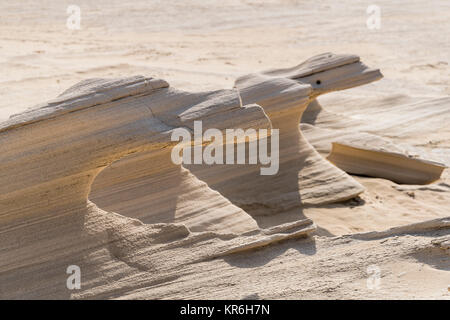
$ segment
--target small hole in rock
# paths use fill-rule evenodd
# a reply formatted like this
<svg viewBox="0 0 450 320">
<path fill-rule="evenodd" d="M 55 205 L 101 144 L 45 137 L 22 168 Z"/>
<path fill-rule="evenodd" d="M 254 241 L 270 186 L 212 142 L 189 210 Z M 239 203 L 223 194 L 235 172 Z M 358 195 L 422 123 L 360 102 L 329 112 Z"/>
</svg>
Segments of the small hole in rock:
<svg viewBox="0 0 450 320">
<path fill-rule="evenodd" d="M 317 80 L 316 83 L 318 85 L 322 84 L 321 83 L 321 80 Z"/>
</svg>

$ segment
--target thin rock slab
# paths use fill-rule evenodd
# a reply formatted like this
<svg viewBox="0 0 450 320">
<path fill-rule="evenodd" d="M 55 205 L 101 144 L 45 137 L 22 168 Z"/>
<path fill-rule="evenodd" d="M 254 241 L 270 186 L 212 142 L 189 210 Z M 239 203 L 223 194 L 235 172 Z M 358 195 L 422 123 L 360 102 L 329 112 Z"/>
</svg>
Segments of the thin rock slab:
<svg viewBox="0 0 450 320">
<path fill-rule="evenodd" d="M 401 153 L 382 151 L 368 147 L 364 147 L 333 142 L 331 151 L 327 158 L 330 161 L 338 167 L 349 173 L 361 175 L 388 179 L 399 184 L 426 184 L 431 183 L 439 179 L 446 166 L 440 163 L 408 157 Z"/>
<path fill-rule="evenodd" d="M 438 154 L 430 152 L 423 148 L 417 148 L 407 143 L 397 144 L 391 137 L 396 137 L 395 131 L 402 128 L 385 128 L 378 130 L 375 124 L 326 111 L 317 100 L 309 105 L 303 116 L 300 127 L 305 136 L 318 152 L 343 170 L 349 173 L 387 179 L 400 184 L 427 184 L 438 180 L 447 166 L 445 159 Z M 421 103 L 425 109 L 433 102 L 427 101 Z M 415 110 L 405 111 L 405 115 L 414 114 Z M 440 110 L 429 110 L 430 114 L 440 113 Z M 404 110 L 407 106 L 392 107 Z M 366 158 L 361 156 L 367 154 Z"/>
</svg>

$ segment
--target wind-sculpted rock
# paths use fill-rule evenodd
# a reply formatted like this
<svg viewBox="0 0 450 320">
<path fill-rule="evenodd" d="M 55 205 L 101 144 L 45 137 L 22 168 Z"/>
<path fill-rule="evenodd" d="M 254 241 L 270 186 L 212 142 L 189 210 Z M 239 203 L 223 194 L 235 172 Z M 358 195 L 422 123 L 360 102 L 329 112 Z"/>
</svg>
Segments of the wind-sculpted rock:
<svg viewBox="0 0 450 320">
<path fill-rule="evenodd" d="M 219 222 L 233 215 L 232 221 L 239 229 L 239 224 L 251 226 L 253 221 L 241 210 L 199 181 L 179 166 L 173 164 L 170 157 L 171 135 L 174 128 L 181 127 L 192 128 L 195 120 L 202 119 L 204 128 L 211 126 L 218 129 L 233 128 L 238 118 L 240 127 L 244 125 L 252 128 L 269 127 L 269 123 L 259 106 L 240 106 L 238 95 L 232 90 L 193 94 L 169 88 L 165 80 L 137 77 L 114 81 L 98 80 L 85 81 L 68 90 L 56 100 L 31 111 L 13 117 L 0 127 L 2 152 L 1 156 L 2 178 L 0 219 L 14 222 L 18 225 L 58 213 L 67 213 L 73 208 L 85 206 L 92 182 L 103 169 L 115 161 L 133 153 L 146 152 L 145 167 L 135 167 L 121 177 L 130 180 L 136 178 L 133 174 L 144 171 L 145 176 L 153 172 L 169 176 L 169 181 L 159 181 L 152 186 L 159 200 L 144 208 L 137 208 L 140 204 L 123 204 L 134 209 L 151 210 L 165 222 L 168 216 L 175 214 L 175 205 L 182 206 L 176 199 L 175 195 L 195 199 L 195 194 L 184 195 L 182 185 L 187 182 L 192 192 L 196 192 L 211 201 L 211 207 L 220 208 L 210 216 L 203 210 L 198 210 L 196 215 L 190 210 L 188 220 L 200 219 L 203 224 Z M 176 222 L 184 222 L 183 210 L 178 210 Z M 169 188 L 180 188 L 177 193 Z M 165 192 L 170 193 L 170 197 L 164 197 Z"/>
<path fill-rule="evenodd" d="M 313 99 L 325 93 L 352 88 L 372 82 L 381 79 L 382 75 L 379 69 L 373 69 L 368 67 L 360 61 L 360 57 L 356 55 L 342 54 L 325 53 L 313 57 L 292 68 L 278 69 L 274 69 L 259 73 L 262 75 L 273 78 L 281 78 L 290 79 L 305 84 L 311 85 L 312 89 L 311 98 Z M 236 84 L 238 88 L 244 86 L 249 79 L 254 77 L 254 74 L 237 79 Z"/>
<path fill-rule="evenodd" d="M 241 107 L 236 90 L 226 90 L 204 93 L 189 93 L 169 88 L 165 81 L 151 78 L 134 77 L 117 80 L 89 80 L 72 87 L 53 101 L 13 117 L 0 125 L 0 182 L 0 237 L 2 245 L 0 261 L 0 273 L 45 261 L 58 261 L 60 257 L 75 256 L 74 251 L 81 254 L 85 249 L 97 245 L 90 235 L 97 233 L 86 226 L 87 217 L 103 212 L 87 199 L 92 183 L 99 173 L 115 161 L 137 153 L 145 153 L 145 166 L 134 168 L 120 177 L 136 183 L 135 174 L 144 169 L 145 175 L 157 172 L 157 179 L 151 187 L 154 191 L 154 202 L 140 208 L 140 202 L 123 204 L 145 216 L 152 216 L 160 222 L 181 222 L 193 230 L 212 230 L 239 233 L 258 230 L 255 220 L 180 166 L 172 163 L 170 155 L 174 142 L 170 139 L 174 128 L 184 127 L 190 130 L 196 120 L 201 119 L 206 128 L 211 126 L 220 130 L 233 127 L 238 119 L 241 128 L 244 124 L 252 128 L 268 128 L 270 124 L 261 108 L 256 105 Z M 104 196 L 114 198 L 114 193 Z"/>
<path fill-rule="evenodd" d="M 402 184 L 427 184 L 440 179 L 442 173 L 449 164 L 445 151 L 443 154 L 432 152 L 424 148 L 415 147 L 407 142 L 399 144 L 394 142 L 398 137 L 414 137 L 418 140 L 424 139 L 427 143 L 431 143 L 430 139 L 425 140 L 424 137 L 434 135 L 441 130 L 445 130 L 445 121 L 448 116 L 447 110 L 450 102 L 449 98 L 441 98 L 410 103 L 396 107 L 398 113 L 389 112 L 389 119 L 381 121 L 365 121 L 330 112 L 324 109 L 317 100 L 313 101 L 305 111 L 300 128 L 307 139 L 319 153 L 341 169 L 348 173 L 386 179 Z M 414 121 L 418 113 L 422 113 L 425 109 L 427 116 L 418 121 Z M 378 119 L 383 119 L 379 111 L 373 118 Z"/>
<path fill-rule="evenodd" d="M 246 75 L 236 80 L 235 87 L 239 90 L 243 104 L 256 103 L 262 106 L 270 119 L 273 129 L 279 129 L 279 170 L 277 174 L 264 176 L 257 174 L 257 168 L 250 166 L 230 166 L 223 168 L 215 168 L 188 166 L 190 170 L 233 202 L 253 215 L 262 225 L 277 223 L 274 221 L 268 222 L 267 214 L 284 213 L 285 219 L 298 219 L 301 215 L 301 207 L 305 205 L 330 203 L 350 199 L 363 192 L 364 188 L 352 178 L 320 156 L 303 136 L 299 128 L 300 120 L 305 109 L 319 95 L 337 90 L 341 90 L 368 83 L 380 79 L 382 76 L 378 69 L 370 69 L 362 63 L 357 55 L 336 55 L 328 53 L 316 56 L 293 68 L 268 71 L 263 73 Z M 276 219 L 284 219 L 279 214 Z M 272 141 L 267 141 L 269 147 Z"/>
<path fill-rule="evenodd" d="M 368 176 L 378 177 L 388 179 L 400 184 L 426 184 L 438 180 L 446 166 L 440 163 L 407 157 L 402 153 L 398 153 L 385 151 L 381 151 L 365 146 L 359 147 L 354 145 L 349 145 L 338 143 L 333 143 L 331 154 L 326 158 L 343 170 L 350 173 Z"/>
<path fill-rule="evenodd" d="M 212 272 L 222 271 L 238 278 L 250 262 L 242 263 L 242 256 L 255 255 L 253 266 L 265 264 L 292 247 L 303 257 L 316 253 L 316 240 L 311 238 L 300 242 L 286 242 L 281 250 L 271 247 L 257 252 L 253 251 L 281 241 L 307 237 L 317 229 L 313 221 L 302 215 L 302 206 L 339 201 L 353 197 L 363 191 L 363 187 L 345 173 L 322 158 L 303 137 L 299 124 L 303 111 L 315 103 L 317 95 L 373 81 L 381 77 L 380 73 L 361 64 L 358 57 L 326 54 L 313 58 L 296 68 L 246 76 L 236 80 L 236 89 L 194 93 L 172 89 L 164 80 L 136 77 L 115 80 L 95 79 L 84 81 L 66 91 L 55 100 L 13 117 L 0 125 L 0 298 L 107 298 L 158 295 L 159 290 L 183 277 L 198 277 L 199 271 L 211 267 Z M 409 229 L 391 229 L 389 233 L 416 231 L 445 233 L 448 221 L 435 220 Z M 69 276 L 73 270 L 81 271 L 81 286 L 73 285 Z M 178 142 L 175 138 L 185 133 L 207 139 Z M 214 152 L 214 162 L 201 163 L 207 149 Z M 178 163 L 187 153 L 191 149 L 194 162 Z M 361 235 L 361 239 L 383 237 L 381 233 Z M 329 243 L 318 238 L 319 248 L 329 248 Z M 180 155 L 180 146 L 184 146 L 183 157 L 175 161 L 173 155 Z M 230 141 L 227 134 L 230 129 L 242 129 L 234 132 Z M 204 132 L 197 132 L 199 122 Z"/>
<path fill-rule="evenodd" d="M 423 152 L 418 153 L 415 149 L 410 146 L 401 146 L 396 144 L 389 140 L 376 135 L 357 131 L 353 128 L 347 129 L 326 129 L 304 123 L 302 123 L 301 128 L 314 148 L 339 168 L 349 173 L 387 179 L 400 184 L 426 184 L 439 179 L 446 165 L 433 159 L 432 155 Z"/>
<path fill-rule="evenodd" d="M 272 144 L 272 137 L 259 137 L 260 142 L 273 152 L 270 158 L 280 160 L 269 174 L 262 174 L 262 168 L 268 166 L 256 161 L 250 161 L 251 153 L 249 142 L 242 142 L 246 137 L 252 139 L 251 135 L 244 131 L 238 139 L 236 150 L 241 146 L 245 151 L 245 164 L 226 162 L 227 154 L 223 154 L 223 161 L 214 164 L 184 163 L 182 164 L 213 189 L 218 191 L 234 204 L 251 214 L 257 221 L 260 227 L 266 227 L 304 218 L 301 213 L 301 207 L 305 205 L 331 203 L 353 198 L 364 190 L 359 183 L 321 157 L 303 137 L 298 127 L 303 111 L 318 95 L 336 90 L 341 90 L 373 81 L 382 77 L 378 70 L 370 69 L 360 62 L 358 56 L 325 54 L 312 58 L 292 69 L 278 70 L 245 76 L 236 81 L 236 90 L 230 92 L 245 105 L 249 103 L 257 103 L 261 105 L 270 118 L 273 129 L 279 130 L 279 154 Z M 147 223 L 179 221 L 179 216 L 192 216 L 192 206 L 184 206 L 165 200 L 168 198 L 175 199 L 174 194 L 181 194 L 187 199 L 195 199 L 198 217 L 208 217 L 209 207 L 198 205 L 201 199 L 211 199 L 208 192 L 200 191 L 199 186 L 190 179 L 181 179 L 181 183 L 175 183 L 173 177 L 180 174 L 174 174 L 150 164 L 144 152 L 115 163 L 100 173 L 93 185 L 90 199 L 107 211 L 114 211 L 127 216 L 138 218 Z M 213 230 L 217 224 L 205 225 L 203 218 L 199 218 L 195 223 L 189 226 L 195 230 Z M 234 127 L 244 129 L 253 127 L 245 119 L 236 117 Z M 279 215 L 273 220 L 259 217 L 275 213 L 288 213 L 283 215 Z M 177 186 L 162 190 L 153 187 L 159 184 Z M 250 230 L 241 223 L 236 223 L 234 227 L 240 226 L 242 233 Z M 215 220 L 226 229 L 230 221 Z M 184 177 L 192 174 L 174 165 L 175 170 L 182 170 Z M 167 163 L 168 153 L 160 163 Z M 157 214 L 153 213 L 156 208 L 161 208 Z"/>
<path fill-rule="evenodd" d="M 241 128 L 269 128 L 270 124 L 262 109 L 256 105 L 241 106 L 237 90 L 225 90 L 203 93 L 189 93 L 170 88 L 165 81 L 151 78 L 135 77 L 116 80 L 96 79 L 82 82 L 66 91 L 55 100 L 13 117 L 0 125 L 0 182 L 0 268 L 0 298 L 62 298 L 71 296 L 66 283 L 67 271 L 72 267 L 83 270 L 84 289 L 103 286 L 111 280 L 111 275 L 105 276 L 97 273 L 105 266 L 116 265 L 120 277 L 112 276 L 118 282 L 136 272 L 162 271 L 157 277 L 183 267 L 185 263 L 224 256 L 240 251 L 250 250 L 282 240 L 306 236 L 316 228 L 310 220 L 261 231 L 251 217 L 179 165 L 172 163 L 171 150 L 175 144 L 171 136 L 175 129 L 182 127 L 189 131 L 197 120 L 201 120 L 205 129 L 211 127 L 221 130 L 234 127 L 237 119 Z M 145 197 L 146 203 L 128 201 L 122 204 L 145 222 L 161 222 L 150 224 L 99 209 L 96 204 L 88 200 L 92 182 L 99 173 L 121 158 L 125 165 L 113 181 L 106 180 L 118 189 L 122 178 L 136 188 L 128 191 Z M 133 155 L 141 154 L 140 167 L 133 166 Z M 115 193 L 99 195 L 99 200 L 114 199 Z M 183 253 L 179 259 L 173 259 L 175 252 Z M 145 181 L 149 174 L 153 178 Z M 98 262 L 95 256 L 102 256 Z M 172 260 L 174 264 L 163 263 Z"/>
</svg>

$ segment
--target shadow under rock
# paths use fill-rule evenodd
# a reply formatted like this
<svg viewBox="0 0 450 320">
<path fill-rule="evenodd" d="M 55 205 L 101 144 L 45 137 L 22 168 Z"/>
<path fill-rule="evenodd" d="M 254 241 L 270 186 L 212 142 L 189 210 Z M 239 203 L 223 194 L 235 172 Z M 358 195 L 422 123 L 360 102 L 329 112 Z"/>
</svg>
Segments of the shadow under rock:
<svg viewBox="0 0 450 320">
<path fill-rule="evenodd" d="M 334 203 L 319 205 L 309 205 L 306 207 L 311 208 L 346 208 L 344 207 L 351 208 L 363 206 L 367 203 L 366 202 L 365 200 L 358 196 L 355 197 L 344 201 Z"/>
<path fill-rule="evenodd" d="M 269 245 L 263 248 L 252 251 L 234 254 L 224 257 L 224 261 L 232 266 L 240 268 L 251 268 L 263 266 L 280 256 L 290 249 L 294 249 L 300 254 L 310 256 L 316 254 L 316 244 L 314 238 L 309 237 L 304 239 L 290 240 L 277 244 Z"/>
<path fill-rule="evenodd" d="M 426 248 L 410 255 L 412 257 L 418 261 L 427 265 L 433 268 L 446 271 L 450 271 L 450 252 L 440 248 Z"/>
</svg>

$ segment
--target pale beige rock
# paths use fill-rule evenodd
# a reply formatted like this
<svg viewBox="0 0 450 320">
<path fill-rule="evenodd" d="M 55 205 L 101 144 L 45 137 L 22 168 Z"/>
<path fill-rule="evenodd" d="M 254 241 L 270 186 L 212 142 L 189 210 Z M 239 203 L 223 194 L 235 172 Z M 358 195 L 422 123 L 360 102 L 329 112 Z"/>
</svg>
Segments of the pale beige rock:
<svg viewBox="0 0 450 320">
<path fill-rule="evenodd" d="M 174 281 L 186 272 L 189 266 L 201 267 L 202 263 L 208 263 L 218 258 L 224 259 L 236 253 L 252 251 L 283 240 L 304 238 L 314 231 L 315 227 L 310 220 L 301 224 L 287 225 L 275 232 L 257 233 L 246 236 L 239 236 L 233 233 L 203 232 L 192 232 L 183 224 L 144 224 L 138 220 L 133 219 L 99 209 L 96 205 L 88 201 L 83 212 L 79 210 L 70 214 L 56 216 L 50 221 L 43 220 L 17 228 L 4 230 L 0 235 L 2 242 L 0 273 L 0 299 L 61 299 L 86 297 L 100 299 L 117 297 L 132 289 L 153 287 L 166 282 Z M 65 285 L 69 274 L 65 272 L 70 265 L 80 267 L 82 281 L 80 290 L 73 291 Z"/>
<path fill-rule="evenodd" d="M 416 154 L 410 152 L 410 150 L 406 149 L 399 145 L 387 139 L 374 134 L 356 131 L 352 128 L 346 129 L 345 128 L 339 129 L 329 129 L 306 123 L 301 123 L 300 126 L 302 132 L 307 138 L 308 142 L 323 156 L 327 156 L 331 152 L 332 143 L 339 143 L 361 148 L 365 148 L 383 152 L 400 153 L 410 157 L 416 157 Z"/>
<path fill-rule="evenodd" d="M 136 77 L 118 80 L 90 80 L 75 86 L 53 101 L 12 118 L 1 126 L 0 136 L 1 144 L 0 167 L 2 171 L 0 193 L 0 230 L 4 233 L 12 233 L 5 243 L 21 243 L 19 249 L 34 255 L 33 250 L 27 249 L 27 241 L 18 240 L 25 235 L 23 231 L 35 224 L 42 226 L 41 232 L 51 233 L 48 229 L 63 219 L 73 220 L 73 225 L 60 225 L 52 231 L 72 234 L 82 221 L 87 209 L 87 199 L 93 179 L 106 167 L 115 161 L 134 153 L 147 152 L 147 165 L 169 176 L 169 185 L 161 181 L 157 185 L 159 191 L 170 190 L 171 198 L 161 198 L 161 202 L 155 202 L 147 214 L 163 214 L 165 220 L 173 220 L 197 228 L 223 230 L 229 227 L 229 231 L 240 232 L 258 229 L 255 222 L 244 212 L 180 167 L 173 165 L 170 159 L 170 150 L 174 143 L 169 139 L 173 129 L 182 126 L 191 128 L 194 120 L 202 119 L 205 127 L 209 125 L 221 129 L 232 127 L 236 118 L 253 127 L 266 127 L 270 124 L 259 106 L 253 105 L 241 107 L 236 92 L 231 90 L 212 92 L 204 94 L 193 94 L 169 88 L 165 81 L 149 78 Z M 209 210 L 179 210 L 175 218 L 175 205 L 194 208 L 195 191 L 208 198 Z M 183 191 L 183 184 L 187 184 L 191 193 L 186 195 Z M 2 262 L 12 263 L 11 259 L 1 259 Z M 180 188 L 175 194 L 169 188 Z M 20 254 L 15 257 L 21 262 Z"/>
<path fill-rule="evenodd" d="M 189 93 L 169 88 L 165 81 L 150 78 L 135 77 L 116 80 L 89 80 L 74 86 L 52 102 L 13 117 L 8 122 L 1 124 L 0 138 L 1 146 L 0 167 L 2 172 L 0 194 L 0 271 L 2 285 L 0 297 L 53 297 L 64 298 L 69 292 L 63 280 L 66 268 L 71 265 L 79 266 L 88 278 L 98 272 L 98 263 L 90 274 L 88 257 L 91 251 L 105 251 L 111 262 L 118 265 L 120 272 L 130 275 L 134 269 L 159 272 L 172 271 L 185 264 L 255 249 L 288 239 L 305 237 L 316 229 L 309 219 L 261 231 L 251 217 L 183 168 L 171 162 L 170 153 L 174 144 L 170 136 L 174 128 L 181 127 L 191 129 L 195 120 L 202 120 L 205 129 L 212 127 L 222 130 L 234 127 L 237 118 L 242 128 L 268 128 L 270 124 L 261 107 L 254 105 L 241 106 L 237 90 L 225 90 L 203 93 Z M 141 202 L 123 203 L 126 210 L 134 210 L 138 218 L 150 224 L 99 209 L 88 197 L 92 182 L 104 168 L 121 158 L 136 171 L 120 171 L 123 175 L 113 182 L 116 189 L 120 187 L 120 179 L 137 184 L 137 189 L 129 192 L 148 193 L 146 207 L 141 207 Z M 126 156 L 142 152 L 147 163 L 143 167 L 133 166 L 133 159 Z M 108 279 L 95 277 L 86 287 L 107 285 Z M 141 170 L 153 178 L 140 185 Z M 173 254 L 180 257 L 168 265 L 164 262 Z M 99 199 L 114 199 L 115 193 L 105 193 Z M 32 279 L 35 272 L 48 276 Z M 187 254 L 198 243 L 199 250 Z M 157 189 L 149 193 L 147 186 Z M 154 221 L 179 223 L 153 223 Z M 49 284 L 53 289 L 46 292 Z"/>
<path fill-rule="evenodd" d="M 349 130 L 355 122 L 364 123 L 366 130 L 356 129 L 385 138 L 399 146 L 405 144 L 439 157 L 450 166 L 449 85 L 450 42 L 443 30 L 450 30 L 450 11 L 446 0 L 413 0 L 402 6 L 398 1 L 379 0 L 375 2 L 381 9 L 381 30 L 369 30 L 365 23 L 368 3 L 345 0 L 339 2 L 328 0 L 318 2 L 234 0 L 230 1 L 164 1 L 135 0 L 132 7 L 127 2 L 116 0 L 81 1 L 82 19 L 80 30 L 68 30 L 65 26 L 67 15 L 61 1 L 52 0 L 38 1 L 1 1 L 0 38 L 1 81 L 0 122 L 40 101 L 47 101 L 73 84 L 87 78 L 122 77 L 140 74 L 150 75 L 168 80 L 173 87 L 189 91 L 212 90 L 231 87 L 237 76 L 273 67 L 292 66 L 304 59 L 326 50 L 357 53 L 367 64 L 382 68 L 385 78 L 372 84 L 319 97 L 320 103 L 337 117 L 325 119 L 320 112 L 314 127 L 329 128 L 341 125 Z M 83 225 L 95 241 L 102 234 L 121 239 L 110 246 L 82 247 L 83 259 L 74 258 L 59 263 L 37 264 L 0 274 L 0 297 L 60 298 L 167 299 L 174 298 L 265 299 L 449 299 L 449 258 L 441 248 L 431 244 L 433 240 L 448 236 L 449 229 L 392 235 L 368 241 L 349 238 L 319 238 L 284 242 L 264 249 L 193 264 L 179 265 L 185 257 L 198 254 L 205 246 L 195 246 L 147 259 L 162 272 L 150 268 L 141 270 L 118 259 L 127 250 L 133 257 L 133 242 L 137 249 L 134 256 L 137 261 L 143 261 L 146 253 L 144 239 L 149 239 L 159 228 L 140 229 L 137 222 L 119 224 L 117 215 L 95 213 L 77 221 L 68 219 L 63 225 Z M 324 234 L 344 234 L 380 230 L 449 215 L 450 173 L 447 169 L 438 183 L 430 185 L 397 185 L 386 179 L 355 177 L 367 190 L 361 194 L 361 200 L 304 209 L 304 213 L 320 226 Z M 65 285 L 67 264 L 81 262 L 82 290 L 68 291 Z M 380 290 L 368 290 L 366 268 L 372 264 L 379 266 L 383 275 Z M 64 240 L 58 232 L 51 243 L 41 236 L 34 239 L 43 246 L 57 247 Z M 11 258 L 20 243 L 10 245 L 1 234 L 2 261 L 4 251 L 11 250 Z M 33 237 L 32 229 L 21 238 L 21 244 Z M 76 241 L 64 250 L 76 249 Z M 311 144 L 310 135 L 302 129 L 304 135 Z M 114 236 L 114 229 L 119 230 L 122 237 Z M 162 263 L 175 267 L 163 269 Z"/>
<path fill-rule="evenodd" d="M 410 157 L 407 151 L 403 151 L 392 143 L 376 136 L 355 132 L 354 128 L 346 131 L 352 136 L 345 138 L 345 143 L 338 143 L 336 133 L 332 143 L 331 154 L 326 158 L 348 173 L 365 175 L 389 179 L 398 183 L 421 184 L 433 182 L 438 179 L 446 166 L 442 164 L 423 159 Z M 362 64 L 357 56 L 352 56 L 324 54 L 312 58 L 296 67 L 289 69 L 269 71 L 264 73 L 273 76 L 285 77 L 311 84 L 316 95 L 332 91 L 345 89 L 367 83 L 381 78 L 381 73 L 377 70 L 369 69 Z M 309 113 L 313 114 L 321 108 L 317 101 L 313 101 Z M 403 124 L 395 121 L 395 127 L 396 131 L 408 128 L 407 123 Z M 389 125 L 390 121 L 385 121 L 382 130 L 386 130 Z M 416 110 L 405 110 L 405 113 L 416 113 Z M 319 143 L 324 143 L 326 139 L 321 138 Z M 374 127 L 365 129 L 374 132 Z M 409 123 L 411 117 L 405 117 Z M 346 123 L 347 126 L 351 125 L 351 121 Z M 427 105 L 422 107 L 427 111 Z M 343 119 L 339 119 L 333 123 L 341 121 Z M 304 121 L 309 120 L 306 116 Z M 310 136 L 314 138 L 314 133 Z"/>
<path fill-rule="evenodd" d="M 239 90 L 243 104 L 256 103 L 262 106 L 271 120 L 272 128 L 280 130 L 280 168 L 278 174 L 271 176 L 262 176 L 257 173 L 258 168 L 234 166 L 214 169 L 214 174 L 209 167 L 189 166 L 189 169 L 212 187 L 254 216 L 288 212 L 294 220 L 296 214 L 301 216 L 301 206 L 306 205 L 331 203 L 350 199 L 363 192 L 364 188 L 357 182 L 322 158 L 306 140 L 299 130 L 298 125 L 305 109 L 319 95 L 337 90 L 341 90 L 368 83 L 380 79 L 382 76 L 378 69 L 370 69 L 361 62 L 357 55 L 336 55 L 328 52 L 314 57 L 293 68 L 267 71 L 262 73 L 243 76 L 236 80 L 235 85 Z"/>
<path fill-rule="evenodd" d="M 388 179 L 400 184 L 426 184 L 438 180 L 446 166 L 439 163 L 407 157 L 402 153 L 396 153 L 359 147 L 333 142 L 330 155 L 326 158 L 338 167 L 349 173 L 383 178 Z"/>
<path fill-rule="evenodd" d="M 407 129 L 412 127 L 410 118 L 414 113 L 423 112 L 418 110 L 415 104 L 399 108 L 404 111 L 407 124 L 402 125 L 402 120 L 395 117 L 395 123 L 399 125 L 389 128 L 385 125 L 391 121 L 385 121 L 381 128 L 374 124 L 331 113 L 324 110 L 317 100 L 309 105 L 299 126 L 315 149 L 341 169 L 351 174 L 357 174 L 387 179 L 402 184 L 427 184 L 439 179 L 443 171 L 447 167 L 444 160 L 438 156 L 413 147 L 408 144 L 395 144 L 388 138 L 384 138 L 379 135 L 388 129 L 395 138 L 395 132 L 403 136 L 404 130 L 408 130 L 407 135 L 414 135 L 413 130 Z M 429 104 L 435 104 L 435 102 L 420 103 L 424 110 L 433 109 L 432 115 L 428 121 L 437 121 L 436 113 L 440 114 L 446 108 L 445 104 L 438 108 L 430 108 Z"/>
<path fill-rule="evenodd" d="M 324 93 L 370 82 L 382 77 L 379 71 L 370 69 L 360 62 L 358 56 L 348 55 L 336 55 L 328 53 L 311 58 L 304 63 L 290 70 L 271 71 L 263 75 L 251 75 L 240 78 L 236 83 L 242 104 L 257 103 L 262 105 L 271 119 L 272 127 L 281 129 L 280 142 L 280 171 L 274 176 L 260 176 L 261 165 L 227 165 L 184 165 L 213 189 L 218 191 L 233 203 L 252 215 L 262 227 L 305 218 L 301 213 L 301 206 L 306 204 L 321 204 L 345 200 L 354 197 L 364 190 L 362 186 L 347 175 L 321 158 L 298 131 L 298 123 L 307 104 L 318 95 Z M 130 217 L 138 218 L 147 223 L 180 221 L 178 216 L 202 215 L 207 218 L 210 204 L 193 206 L 182 204 L 171 204 L 163 199 L 169 198 L 176 199 L 178 194 L 184 194 L 186 199 L 200 203 L 199 195 L 212 202 L 214 198 L 207 191 L 201 190 L 188 179 L 182 179 L 175 185 L 173 177 L 179 174 L 169 171 L 165 172 L 151 165 L 147 155 L 140 153 L 128 159 L 122 160 L 109 167 L 99 175 L 93 184 L 90 199 L 107 211 L 114 211 Z M 194 230 L 214 230 L 214 224 L 204 222 L 203 218 L 197 218 L 195 225 L 189 225 Z M 260 215 L 288 212 L 287 217 L 269 222 Z M 230 221 L 224 224 L 217 212 L 221 205 L 218 201 L 214 207 L 215 217 L 210 218 L 225 228 Z M 163 194 L 151 186 L 158 184 L 172 185 L 171 189 L 165 190 Z M 251 230 L 244 224 L 236 221 L 234 228 L 243 232 Z M 241 119 L 236 119 L 236 127 L 252 127 Z M 153 205 L 164 202 L 169 208 Z M 318 78 L 322 79 L 321 85 L 316 84 Z M 165 158 L 162 163 L 168 162 L 168 153 Z M 270 151 L 270 138 L 267 145 Z M 182 177 L 190 175 L 187 171 Z"/>
</svg>

